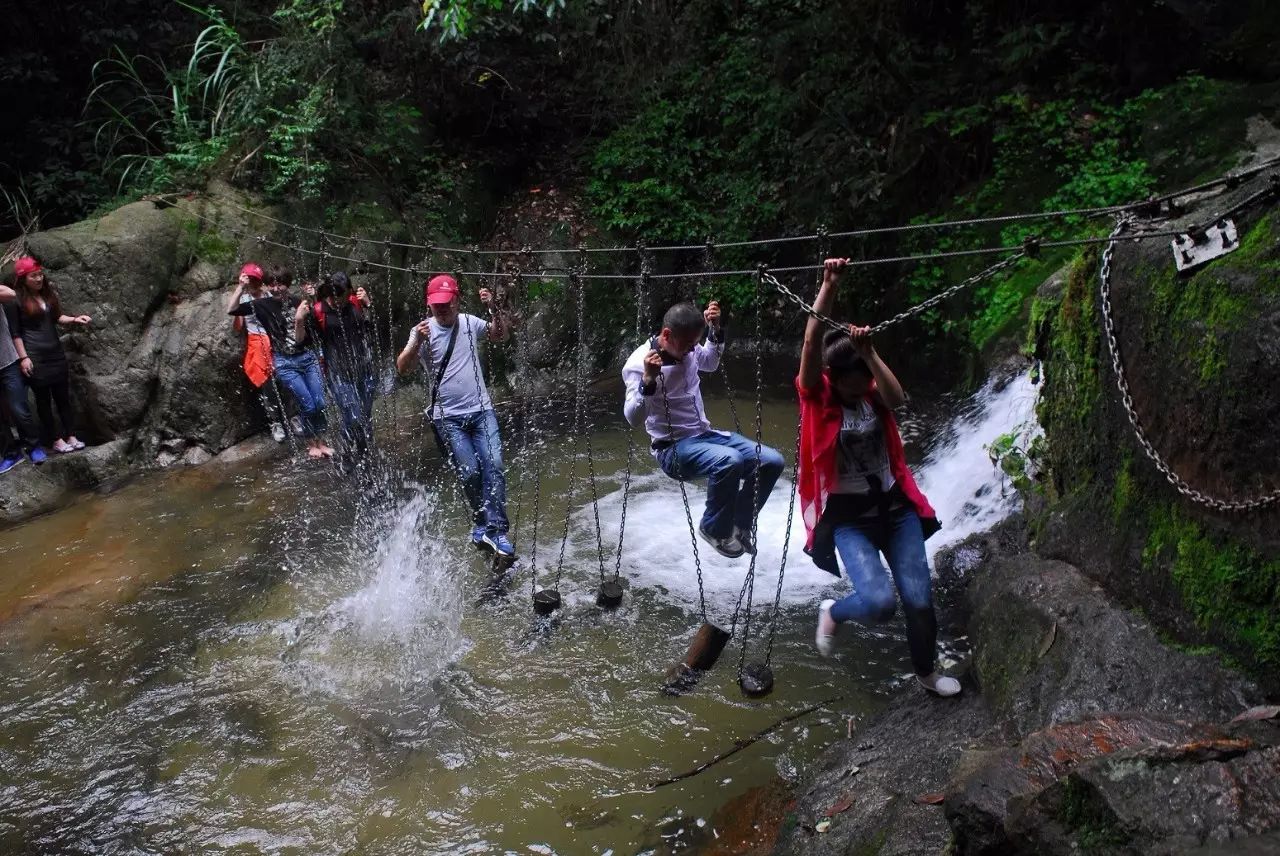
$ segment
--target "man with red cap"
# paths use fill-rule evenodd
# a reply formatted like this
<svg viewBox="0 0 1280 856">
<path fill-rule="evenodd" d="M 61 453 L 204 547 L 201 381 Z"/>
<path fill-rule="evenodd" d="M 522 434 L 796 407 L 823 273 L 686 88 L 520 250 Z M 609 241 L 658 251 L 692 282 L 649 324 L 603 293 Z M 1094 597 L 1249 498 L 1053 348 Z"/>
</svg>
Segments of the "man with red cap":
<svg viewBox="0 0 1280 856">
<path fill-rule="evenodd" d="M 508 339 L 511 326 L 505 312 L 496 309 L 489 289 L 480 289 L 479 298 L 490 312 L 490 320 L 459 312 L 460 287 L 453 277 L 442 273 L 429 280 L 424 292 L 431 316 L 414 327 L 403 351 L 397 356 L 397 368 L 402 374 L 410 370 L 416 357 L 428 380 L 429 414 L 440 450 L 455 467 L 473 513 L 472 544 L 508 561 L 515 558 L 515 550 L 508 537 L 509 524 L 506 509 L 506 489 L 498 422 L 483 379 L 477 342 L 482 337 L 494 342 Z"/>
</svg>

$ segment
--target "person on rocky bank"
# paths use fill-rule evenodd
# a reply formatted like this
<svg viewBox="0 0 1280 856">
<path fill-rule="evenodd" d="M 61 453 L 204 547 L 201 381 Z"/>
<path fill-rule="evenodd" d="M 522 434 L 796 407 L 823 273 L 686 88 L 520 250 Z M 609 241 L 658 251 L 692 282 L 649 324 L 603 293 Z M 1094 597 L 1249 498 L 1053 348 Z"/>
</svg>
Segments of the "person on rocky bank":
<svg viewBox="0 0 1280 856">
<path fill-rule="evenodd" d="M 935 671 L 937 625 L 924 540 L 940 528 L 936 514 L 917 486 L 907 465 L 893 410 L 906 401 L 900 382 L 877 353 L 866 326 L 823 332 L 822 322 L 811 316 L 807 323 L 797 384 L 802 422 L 798 482 L 803 520 L 807 535 L 805 550 L 817 566 L 839 577 L 837 551 L 853 584 L 854 592 L 840 600 L 823 600 L 819 608 L 815 643 L 822 655 L 831 655 L 839 624 L 852 620 L 867 624 L 888 621 L 896 612 L 896 597 L 880 558 L 883 552 L 903 603 L 911 658 L 920 686 L 941 696 L 959 694 L 960 682 Z M 827 259 L 821 288 L 813 306 L 816 313 L 831 314 L 839 282 L 848 263 L 846 259 Z"/>
<path fill-rule="evenodd" d="M 473 514 L 472 544 L 508 561 L 515 559 L 515 549 L 508 536 L 509 526 L 506 505 L 506 486 L 500 434 L 496 414 L 482 376 L 477 341 L 482 337 L 492 342 L 508 339 L 511 325 L 505 312 L 495 309 L 489 289 L 480 289 L 479 298 L 492 314 L 489 321 L 459 311 L 460 288 L 453 277 L 443 273 L 432 278 L 426 285 L 424 295 L 431 316 L 414 327 L 396 362 L 398 372 L 407 373 L 417 359 L 429 383 L 427 416 L 431 421 L 441 453 L 454 465 Z"/>
<path fill-rule="evenodd" d="M 45 462 L 46 454 L 41 446 L 37 428 L 29 408 L 27 390 L 19 356 L 14 343 L 9 324 L 10 309 L 17 303 L 17 293 L 11 288 L 0 284 L 0 304 L 4 305 L 6 311 L 0 311 L 0 385 L 3 391 L 0 400 L 0 473 L 6 473 L 27 458 L 37 465 Z M 34 259 L 23 257 L 15 265 L 15 277 L 29 273 L 37 264 Z M 13 433 L 14 428 L 17 432 L 17 438 Z"/>
<path fill-rule="evenodd" d="M 312 307 L 323 348 L 325 379 L 342 421 L 342 468 L 349 469 L 368 452 L 372 434 L 372 414 L 375 380 L 371 340 L 373 325 L 370 297 L 364 288 L 353 289 L 346 272 L 330 273 L 317 289 L 317 301 Z"/>
<path fill-rule="evenodd" d="M 85 444 L 75 436 L 74 410 L 71 403 L 68 365 L 57 325 L 85 327 L 91 323 L 90 315 L 64 315 L 59 294 L 52 282 L 48 281 L 42 268 L 34 258 L 22 257 L 15 265 L 16 303 L 7 308 L 9 332 L 19 359 L 20 370 L 34 395 L 40 422 L 40 443 L 62 454 L 85 448 Z M 56 405 L 62 432 L 55 432 L 54 411 Z"/>
<path fill-rule="evenodd" d="M 237 304 L 228 313 L 234 317 L 253 317 L 269 337 L 275 379 L 288 390 L 296 402 L 302 431 L 311 458 L 332 457 L 335 451 L 321 439 L 326 426 L 324 387 L 318 360 L 313 350 L 307 346 L 310 333 L 311 302 L 294 298 L 289 292 L 293 274 L 287 267 L 276 265 L 267 270 L 264 281 L 268 295 Z"/>
<path fill-rule="evenodd" d="M 257 317 L 251 313 L 244 315 L 234 315 L 232 310 L 237 306 L 268 296 L 264 284 L 264 272 L 258 263 L 250 262 L 242 266 L 235 288 L 229 297 L 226 306 L 227 313 L 233 315 L 233 328 L 246 333 L 245 349 L 242 363 L 243 371 L 257 392 L 257 397 L 266 417 L 273 438 L 280 444 L 285 440 L 284 414 L 279 411 L 278 392 L 271 383 L 274 371 L 270 339 Z"/>
<path fill-rule="evenodd" d="M 757 551 L 751 532 L 753 516 L 763 507 L 783 469 L 783 458 L 777 450 L 761 445 L 758 461 L 755 441 L 737 433 L 711 429 L 700 390 L 700 372 L 714 372 L 719 366 L 724 346 L 719 304 L 713 300 L 703 312 L 691 303 L 676 304 L 665 312 L 661 333 L 636 348 L 621 370 L 625 389 L 624 416 L 634 428 L 643 423 L 651 439 L 651 451 L 662 470 L 671 478 L 692 479 L 702 477 L 708 478 L 706 506 L 697 532 L 722 556 L 733 558 Z"/>
</svg>

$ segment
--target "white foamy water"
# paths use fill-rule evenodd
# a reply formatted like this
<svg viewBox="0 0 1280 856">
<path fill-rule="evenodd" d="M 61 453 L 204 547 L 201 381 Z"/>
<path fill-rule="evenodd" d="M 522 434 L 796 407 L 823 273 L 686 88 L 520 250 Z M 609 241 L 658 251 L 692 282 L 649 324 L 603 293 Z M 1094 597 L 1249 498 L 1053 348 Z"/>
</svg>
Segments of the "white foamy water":
<svg viewBox="0 0 1280 856">
<path fill-rule="evenodd" d="M 406 500 L 381 513 L 377 533 L 364 533 L 337 571 L 339 584 L 357 572 L 366 583 L 338 599 L 299 630 L 294 660 L 309 683 L 343 695 L 367 685 L 419 683 L 433 679 L 457 656 L 462 646 L 463 583 L 459 569 L 464 566 L 451 552 L 449 534 L 434 531 L 436 496 L 419 489 Z"/>
<path fill-rule="evenodd" d="M 975 394 L 940 433 L 943 438 L 914 470 L 919 484 L 938 513 L 944 528 L 927 541 L 930 560 L 940 548 L 995 525 L 1019 507 L 1019 499 L 982 447 L 1002 434 L 1018 429 L 1034 430 L 1035 388 L 1024 374 L 1001 386 L 991 381 Z M 689 530 L 680 498 L 679 485 L 644 460 L 632 482 L 621 570 L 635 586 L 657 590 L 672 602 L 695 611 L 698 606 L 698 588 Z M 780 478 L 760 516 L 754 602 L 772 603 L 780 571 L 792 481 Z M 794 603 L 812 602 L 824 590 L 847 587 L 847 583 L 817 568 L 803 552 L 805 532 L 797 510 L 791 524 L 782 601 Z M 710 616 L 729 616 L 739 595 L 748 566 L 747 557 L 733 561 L 720 556 L 699 539 L 698 552 Z M 566 567 L 589 588 L 597 565 L 593 518 L 589 505 L 575 514 Z M 622 501 L 621 490 L 600 497 L 601 525 L 606 552 L 617 542 Z M 706 497 L 701 483 L 686 484 L 695 524 L 700 516 Z M 612 574 L 613 560 L 609 557 L 605 568 Z M 547 543 L 539 551 L 554 549 Z"/>
</svg>

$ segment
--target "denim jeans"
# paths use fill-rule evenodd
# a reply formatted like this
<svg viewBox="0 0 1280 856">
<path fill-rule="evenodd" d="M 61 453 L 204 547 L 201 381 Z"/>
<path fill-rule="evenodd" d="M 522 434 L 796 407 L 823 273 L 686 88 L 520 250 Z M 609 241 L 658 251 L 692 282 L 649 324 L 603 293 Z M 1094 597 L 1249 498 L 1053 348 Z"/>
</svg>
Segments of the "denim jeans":
<svg viewBox="0 0 1280 856">
<path fill-rule="evenodd" d="M 287 388 L 297 403 L 304 438 L 314 438 L 327 427 L 323 381 L 318 362 L 314 353 L 308 350 L 296 355 L 273 354 L 273 361 L 276 380 Z"/>
<path fill-rule="evenodd" d="M 832 605 L 831 616 L 838 622 L 856 620 L 864 624 L 884 622 L 892 618 L 896 610 L 896 599 L 880 557 L 881 551 L 885 555 L 904 607 L 909 647 L 914 668 L 918 675 L 928 675 L 934 671 L 937 627 L 931 592 L 931 576 L 927 561 L 920 519 L 913 509 L 904 506 L 888 511 L 887 526 L 875 515 L 835 524 L 834 537 L 837 550 L 854 587 L 854 592 Z"/>
<path fill-rule="evenodd" d="M 3 393 L 13 421 L 18 430 L 20 441 L 27 451 L 40 444 L 39 434 L 28 403 L 27 385 L 20 369 L 20 361 L 16 361 L 0 370 L 0 383 L 3 387 Z"/>
<path fill-rule="evenodd" d="M 486 409 L 458 416 L 448 416 L 433 420 L 433 425 L 447 448 L 448 457 L 456 470 L 473 513 L 475 524 L 484 524 L 489 533 L 506 533 L 509 528 L 506 506 L 506 488 L 499 428 L 494 410 Z"/>
<path fill-rule="evenodd" d="M 362 452 L 367 449 L 369 439 L 371 435 L 371 421 L 366 416 L 366 401 L 370 403 L 369 410 L 371 412 L 372 388 L 369 378 L 362 377 L 354 381 L 329 375 L 329 387 L 342 421 L 342 436 L 344 445 Z"/>
<path fill-rule="evenodd" d="M 706 508 L 701 520 L 702 528 L 715 538 L 728 538 L 735 528 L 749 531 L 754 513 L 765 503 L 784 467 L 783 457 L 776 449 L 762 445 L 760 450 L 758 499 L 756 505 L 752 504 L 757 473 L 755 441 L 735 433 L 731 434 L 710 431 L 681 440 L 656 453 L 658 464 L 668 476 L 687 480 L 703 477 L 708 479 Z"/>
</svg>

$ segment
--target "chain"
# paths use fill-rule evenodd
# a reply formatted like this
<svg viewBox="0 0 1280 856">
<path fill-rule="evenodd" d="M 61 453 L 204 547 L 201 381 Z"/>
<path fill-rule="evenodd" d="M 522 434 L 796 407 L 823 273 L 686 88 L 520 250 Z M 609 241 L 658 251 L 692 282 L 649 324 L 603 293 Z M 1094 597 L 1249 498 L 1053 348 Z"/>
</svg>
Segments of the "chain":
<svg viewBox="0 0 1280 856">
<path fill-rule="evenodd" d="M 683 506 L 690 535 L 699 593 L 700 612 L 705 622 L 707 617 L 703 575 L 697 541 L 697 535 L 693 520 L 682 467 L 678 458 L 675 467 L 677 480 L 679 484 Z M 668 431 L 668 437 L 674 442 L 668 393 L 664 374 L 659 369 L 658 382 L 662 395 Z"/>
<path fill-rule="evenodd" d="M 914 306 L 907 309 L 871 328 L 871 333 L 875 334 L 923 312 L 955 294 L 993 276 L 1016 263 L 1026 256 L 1026 250 L 1019 250 L 1008 257 Z M 795 304 L 803 311 L 832 329 L 843 331 L 847 331 L 848 325 L 816 311 L 809 303 L 766 271 L 763 278 L 788 300 Z"/>
<path fill-rule="evenodd" d="M 563 563 L 570 530 L 571 513 L 573 506 L 573 497 L 577 479 L 576 451 L 570 454 L 570 467 L 565 499 L 565 511 L 563 529 L 554 587 L 558 588 L 563 569 Z M 574 414 L 574 437 L 582 436 L 582 402 L 584 389 L 583 372 L 582 342 L 583 332 L 579 321 L 579 345 L 575 363 L 574 396 L 573 410 Z M 570 286 L 578 286 L 579 298 L 579 315 L 584 311 L 579 278 L 575 270 L 570 277 Z"/>
<path fill-rule="evenodd" d="M 637 449 L 636 431 L 627 431 L 628 439 L 627 456 L 623 482 L 623 491 L 618 542 L 615 558 L 614 581 L 618 580 L 620 576 L 630 490 Z M 646 255 L 642 243 L 637 248 L 640 258 L 640 273 L 635 285 L 636 314 L 635 323 L 635 337 L 638 341 L 643 337 L 647 313 L 647 295 L 648 275 L 651 271 L 650 262 Z"/>
<path fill-rule="evenodd" d="M 796 496 L 798 492 L 798 477 L 800 458 L 800 447 L 803 421 L 798 417 L 792 473 L 792 488 L 789 494 L 789 501 L 782 553 L 774 604 L 770 617 L 770 624 L 764 664 L 769 665 L 775 639 L 784 579 L 793 522 Z"/>
<path fill-rule="evenodd" d="M 588 473 L 595 527 L 599 573 L 601 583 L 605 582 L 605 561 L 600 519 L 598 491 L 593 451 L 592 425 L 587 413 L 585 372 L 581 368 L 589 353 L 586 339 L 585 324 L 585 301 L 586 281 L 579 278 L 577 293 L 577 321 L 579 333 L 579 381 L 583 393 L 579 396 L 581 413 L 580 420 L 580 436 L 585 437 L 588 468 Z M 582 263 L 583 273 L 586 269 L 586 257 L 584 253 Z"/>
<path fill-rule="evenodd" d="M 751 612 L 754 590 L 754 583 L 759 547 L 758 540 L 759 496 L 762 459 L 762 416 L 763 370 L 761 341 L 762 327 L 763 278 L 766 268 L 762 265 L 757 272 L 754 282 L 753 301 L 755 305 L 755 336 L 756 340 L 755 357 L 756 390 L 755 411 L 755 451 L 756 461 L 755 476 L 753 480 L 752 503 L 751 539 L 754 547 L 747 572 L 748 581 L 743 631 L 743 641 L 737 674 L 741 677 L 750 637 Z M 735 611 L 734 624 L 738 617 Z"/>
<path fill-rule="evenodd" d="M 1252 511 L 1269 506 L 1280 500 L 1280 489 L 1248 500 L 1225 500 L 1209 496 L 1192 487 L 1175 472 L 1154 447 L 1141 424 L 1129 387 L 1115 330 L 1111 299 L 1112 265 L 1118 238 L 1133 222 L 1134 216 L 1127 214 L 1119 218 L 1103 253 L 1100 268 L 1100 287 L 1101 309 L 1106 337 L 1121 401 L 1139 444 L 1156 467 L 1179 493 L 1195 502 L 1221 512 L 1237 512 Z"/>
</svg>

